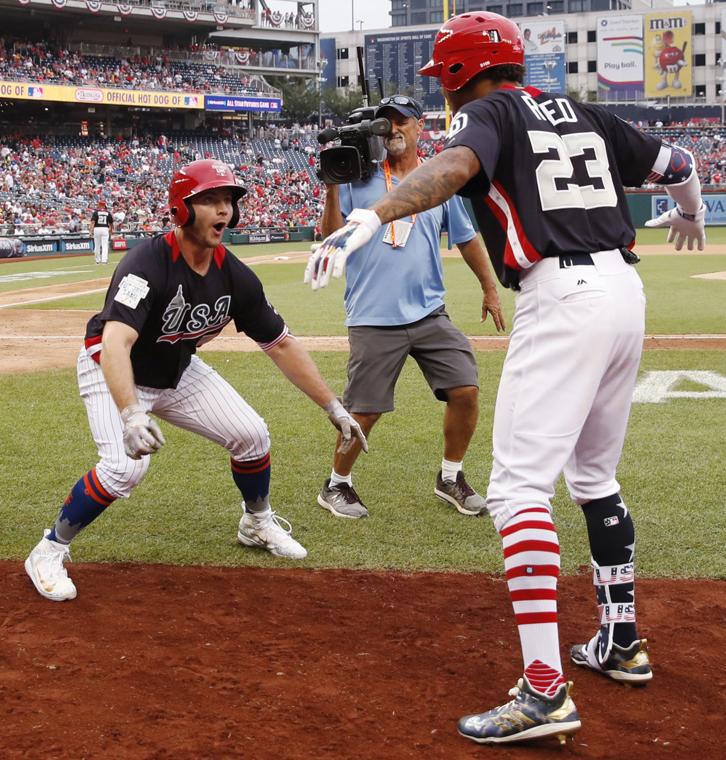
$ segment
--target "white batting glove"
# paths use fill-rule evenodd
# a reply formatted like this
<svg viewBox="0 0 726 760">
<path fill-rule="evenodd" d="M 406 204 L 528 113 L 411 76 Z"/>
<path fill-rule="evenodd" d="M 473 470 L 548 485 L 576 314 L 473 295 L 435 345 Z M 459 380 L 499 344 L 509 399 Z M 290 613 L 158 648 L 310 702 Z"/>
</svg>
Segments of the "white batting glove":
<svg viewBox="0 0 726 760">
<path fill-rule="evenodd" d="M 344 454 L 348 452 L 357 438 L 364 452 L 368 452 L 368 446 L 366 437 L 358 422 L 354 419 L 344 407 L 339 399 L 335 398 L 326 405 L 325 409 L 331 422 L 341 433 L 343 440 L 338 448 L 338 452 Z"/>
<path fill-rule="evenodd" d="M 675 250 L 680 251 L 686 242 L 688 250 L 694 250 L 695 245 L 700 251 L 704 250 L 706 240 L 705 229 L 705 206 L 702 202 L 700 209 L 694 214 L 685 213 L 678 204 L 658 217 L 645 222 L 645 226 L 651 228 L 657 228 L 670 227 L 667 239 L 668 244 L 675 241 Z"/>
<path fill-rule="evenodd" d="M 125 451 L 128 457 L 138 461 L 142 456 L 156 452 L 165 443 L 165 439 L 157 423 L 147 415 L 140 404 L 132 404 L 120 412 L 121 418 L 124 425 L 123 440 Z"/>
<path fill-rule="evenodd" d="M 327 286 L 331 276 L 338 278 L 342 276 L 347 258 L 353 252 L 369 242 L 381 225 L 380 219 L 374 211 L 367 209 L 355 209 L 347 216 L 347 224 L 327 237 L 309 259 L 304 278 L 305 283 L 309 282 L 313 291 Z"/>
</svg>

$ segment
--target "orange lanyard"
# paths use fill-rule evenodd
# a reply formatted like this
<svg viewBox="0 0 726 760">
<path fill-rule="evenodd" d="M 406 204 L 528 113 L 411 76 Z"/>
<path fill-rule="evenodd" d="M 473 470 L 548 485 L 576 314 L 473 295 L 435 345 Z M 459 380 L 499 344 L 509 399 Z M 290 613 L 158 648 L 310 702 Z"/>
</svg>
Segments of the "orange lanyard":
<svg viewBox="0 0 726 760">
<path fill-rule="evenodd" d="M 392 191 L 392 176 L 388 159 L 383 162 L 384 175 L 387 193 Z M 390 222 L 392 248 L 396 248 L 395 229 L 395 222 Z M 411 227 L 415 226 L 416 217 L 416 213 L 411 216 Z"/>
</svg>

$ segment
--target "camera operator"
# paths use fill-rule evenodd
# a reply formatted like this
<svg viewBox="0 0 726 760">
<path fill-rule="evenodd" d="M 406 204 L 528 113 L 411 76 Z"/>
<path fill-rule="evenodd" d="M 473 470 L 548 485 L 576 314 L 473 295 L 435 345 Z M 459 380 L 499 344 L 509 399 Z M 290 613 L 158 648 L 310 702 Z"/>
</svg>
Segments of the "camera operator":
<svg viewBox="0 0 726 760">
<path fill-rule="evenodd" d="M 382 229 L 347 262 L 345 300 L 350 350 L 344 404 L 367 434 L 383 413 L 393 411 L 394 387 L 408 355 L 414 357 L 436 398 L 445 402 L 443 462 L 436 479 L 435 494 L 465 515 L 477 515 L 485 511 L 485 502 L 466 481 L 461 466 L 478 419 L 478 377 L 475 359 L 467 338 L 451 323 L 444 306 L 443 270 L 440 253 L 440 234 L 447 230 L 449 246 L 456 245 L 483 288 L 482 322 L 490 312 L 498 331 L 505 327 L 496 287 L 481 244 L 458 195 L 443 204 Z M 323 237 L 344 226 L 346 216 L 355 208 L 367 208 L 418 167 L 417 144 L 423 128 L 423 110 L 414 98 L 398 95 L 382 99 L 374 115 L 391 120 L 391 133 L 383 138 L 388 157 L 368 180 L 339 185 L 328 184 L 321 224 Z M 353 488 L 351 471 L 361 449 L 356 443 L 347 453 L 335 452 L 332 472 L 318 496 L 318 504 L 339 517 L 357 518 L 367 516 L 369 512 Z"/>
</svg>

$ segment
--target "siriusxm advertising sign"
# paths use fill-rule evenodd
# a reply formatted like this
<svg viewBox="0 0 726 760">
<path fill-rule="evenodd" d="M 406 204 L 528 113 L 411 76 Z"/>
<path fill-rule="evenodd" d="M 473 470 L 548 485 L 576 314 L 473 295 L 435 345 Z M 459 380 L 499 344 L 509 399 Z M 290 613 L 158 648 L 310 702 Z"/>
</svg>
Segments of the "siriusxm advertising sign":
<svg viewBox="0 0 726 760">
<path fill-rule="evenodd" d="M 726 194 L 722 193 L 710 193 L 703 195 L 703 201 L 706 207 L 705 225 L 720 226 L 726 225 Z M 675 202 L 667 195 L 654 195 L 651 199 L 653 219 L 675 206 Z"/>
<path fill-rule="evenodd" d="M 280 112 L 282 107 L 282 100 L 279 98 L 267 98 L 248 96 L 238 96 L 212 95 L 210 96 L 205 96 L 205 103 L 204 107 L 206 111 L 245 112 Z"/>
</svg>

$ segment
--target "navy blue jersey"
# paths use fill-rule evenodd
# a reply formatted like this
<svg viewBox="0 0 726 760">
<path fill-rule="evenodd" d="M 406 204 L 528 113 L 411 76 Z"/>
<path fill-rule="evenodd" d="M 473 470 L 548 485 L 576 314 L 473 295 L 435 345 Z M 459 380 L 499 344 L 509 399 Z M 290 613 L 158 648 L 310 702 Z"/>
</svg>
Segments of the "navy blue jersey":
<svg viewBox="0 0 726 760">
<path fill-rule="evenodd" d="M 232 319 L 238 331 L 243 331 L 264 348 L 269 348 L 289 334 L 284 320 L 266 299 L 262 284 L 254 272 L 221 245 L 216 248 L 208 272 L 203 276 L 191 270 L 180 252 L 174 231 L 145 241 L 132 249 L 121 261 L 113 276 L 102 311 L 92 317 L 87 326 L 86 347 L 97 360 L 105 321 L 119 321 L 131 327 L 140 334 L 131 351 L 135 384 L 156 388 L 175 387 L 198 346 L 215 338 Z"/>
<path fill-rule="evenodd" d="M 92 221 L 95 227 L 101 228 L 102 227 L 108 227 L 112 226 L 113 222 L 110 212 L 103 210 L 95 210 L 92 216 Z"/>
<path fill-rule="evenodd" d="M 506 86 L 463 106 L 452 121 L 445 147 L 467 146 L 477 155 L 482 169 L 458 193 L 470 199 L 496 274 L 504 285 L 516 287 L 520 271 L 532 266 L 543 257 L 592 252 L 633 246 L 635 233 L 622 186 L 640 186 L 650 173 L 661 146 L 661 140 L 644 134 L 601 107 L 574 101 L 566 96 L 542 92 L 531 87 Z"/>
</svg>

